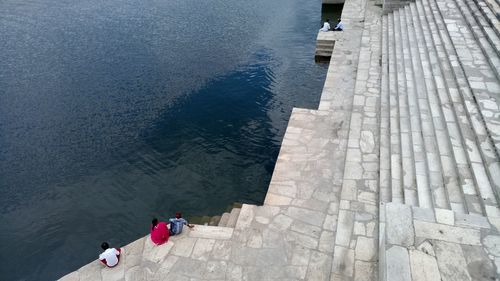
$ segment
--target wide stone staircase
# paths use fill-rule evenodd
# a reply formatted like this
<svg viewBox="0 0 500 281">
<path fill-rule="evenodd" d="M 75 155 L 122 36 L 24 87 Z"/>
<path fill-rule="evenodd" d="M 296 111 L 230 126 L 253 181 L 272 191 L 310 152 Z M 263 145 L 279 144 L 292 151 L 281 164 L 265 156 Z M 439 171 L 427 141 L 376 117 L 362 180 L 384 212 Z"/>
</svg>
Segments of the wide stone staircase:
<svg viewBox="0 0 500 281">
<path fill-rule="evenodd" d="M 364 280 L 500 280 L 500 155 L 499 9 L 497 0 L 417 0 L 383 15 L 383 9 L 372 0 L 346 0 L 342 15 L 346 28 L 340 35 L 323 34 L 321 39 L 334 42 L 321 42 L 320 47 L 331 46 L 331 59 L 318 110 L 295 108 L 292 113 L 263 206 L 243 204 L 219 216 L 204 218 L 203 223 L 174 236 L 164 245 L 154 246 L 147 236 L 125 246 L 119 265 L 114 268 L 105 268 L 95 261 L 65 276 L 61 280 Z"/>
<path fill-rule="evenodd" d="M 380 170 L 379 277 L 383 280 L 498 280 L 500 264 L 498 256 L 500 248 L 499 221 L 500 168 L 499 163 L 500 105 L 498 17 L 492 8 L 498 3 L 478 0 L 470 1 L 417 0 L 382 17 L 382 34 L 381 123 Z"/>
</svg>

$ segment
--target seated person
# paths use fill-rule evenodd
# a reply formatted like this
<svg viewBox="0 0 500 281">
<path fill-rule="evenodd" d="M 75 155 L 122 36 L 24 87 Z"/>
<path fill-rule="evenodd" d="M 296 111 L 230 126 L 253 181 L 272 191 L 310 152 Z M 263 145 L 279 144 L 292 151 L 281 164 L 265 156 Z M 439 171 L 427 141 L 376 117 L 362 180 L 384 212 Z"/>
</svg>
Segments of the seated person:
<svg viewBox="0 0 500 281">
<path fill-rule="evenodd" d="M 194 227 L 194 225 L 188 224 L 187 220 L 185 220 L 180 212 L 176 212 L 175 217 L 176 218 L 173 218 L 169 219 L 170 225 L 170 234 L 172 235 L 176 235 L 181 233 L 183 228 L 183 225 L 187 225 L 190 228 Z"/>
<path fill-rule="evenodd" d="M 164 222 L 159 222 L 157 218 L 154 218 L 152 221 L 151 231 L 150 236 L 151 236 L 151 240 L 157 245 L 159 245 L 163 244 L 168 241 L 170 235 L 169 230 L 166 223 Z"/>
<path fill-rule="evenodd" d="M 323 26 L 320 30 L 320 31 L 325 32 L 329 31 L 331 27 L 330 28 L 329 19 L 327 19 Z"/>
<path fill-rule="evenodd" d="M 108 267 L 113 267 L 117 265 L 119 261 L 121 250 L 120 248 L 116 249 L 114 248 L 110 248 L 108 243 L 104 241 L 101 245 L 101 247 L 104 251 L 103 253 L 99 255 L 99 259 L 102 263 Z"/>
<path fill-rule="evenodd" d="M 343 22 L 342 24 L 341 19 L 338 19 L 338 22 L 334 29 L 334 31 L 343 31 L 344 27 Z"/>
</svg>

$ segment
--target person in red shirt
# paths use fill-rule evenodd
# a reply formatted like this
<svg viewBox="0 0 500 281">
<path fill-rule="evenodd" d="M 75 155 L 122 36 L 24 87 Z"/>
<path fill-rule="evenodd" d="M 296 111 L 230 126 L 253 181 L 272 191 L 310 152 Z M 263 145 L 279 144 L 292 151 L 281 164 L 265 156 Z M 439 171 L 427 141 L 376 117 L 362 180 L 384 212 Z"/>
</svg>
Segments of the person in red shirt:
<svg viewBox="0 0 500 281">
<path fill-rule="evenodd" d="M 150 236 L 151 236 L 151 240 L 157 245 L 159 245 L 163 244 L 168 241 L 170 235 L 169 230 L 166 223 L 164 222 L 159 222 L 157 218 L 154 218 L 152 221 L 151 231 Z"/>
</svg>

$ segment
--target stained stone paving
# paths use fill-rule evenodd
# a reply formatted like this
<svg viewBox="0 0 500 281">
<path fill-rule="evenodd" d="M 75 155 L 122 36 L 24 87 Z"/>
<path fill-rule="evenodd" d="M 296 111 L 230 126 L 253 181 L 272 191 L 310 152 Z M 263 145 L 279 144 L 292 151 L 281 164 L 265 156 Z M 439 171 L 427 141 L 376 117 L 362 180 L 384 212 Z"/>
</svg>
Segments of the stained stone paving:
<svg viewBox="0 0 500 281">
<path fill-rule="evenodd" d="M 500 236 L 498 220 L 493 219 L 489 221 L 483 216 L 457 214 L 449 210 L 437 209 L 424 209 L 396 203 L 389 203 L 384 205 L 385 215 L 380 221 L 386 225 L 386 239 L 381 248 L 384 253 L 379 263 L 386 265 L 379 268 L 386 280 L 451 280 L 499 280 L 500 272 Z M 391 221 L 405 221 L 405 227 L 399 227 L 395 230 L 391 230 Z M 429 216 L 421 216 L 422 212 L 431 214 Z"/>
<path fill-rule="evenodd" d="M 500 280 L 500 210 L 498 204 L 500 189 L 499 139 L 500 133 L 500 84 L 498 80 L 499 42 L 493 0 L 449 0 L 391 1 L 386 9 L 375 5 L 375 0 L 345 0 L 342 16 L 346 29 L 341 33 L 320 33 L 317 39 L 323 49 L 334 45 L 328 72 L 318 109 L 293 109 L 263 206 L 247 205 L 224 216 L 222 226 L 198 226 L 170 239 L 165 245 L 154 246 L 148 235 L 124 246 L 119 266 L 109 269 L 95 261 L 65 276 L 61 280 L 327 280 L 335 281 L 404 280 Z"/>
<path fill-rule="evenodd" d="M 379 7 L 367 5 L 359 56 L 357 76 L 354 93 L 346 159 L 340 200 L 337 232 L 334 251 L 332 273 L 332 280 L 375 280 L 377 275 L 378 235 L 376 222 L 378 215 L 378 200 L 379 142 L 379 126 L 380 112 L 378 108 L 380 101 L 381 10 Z"/>
</svg>

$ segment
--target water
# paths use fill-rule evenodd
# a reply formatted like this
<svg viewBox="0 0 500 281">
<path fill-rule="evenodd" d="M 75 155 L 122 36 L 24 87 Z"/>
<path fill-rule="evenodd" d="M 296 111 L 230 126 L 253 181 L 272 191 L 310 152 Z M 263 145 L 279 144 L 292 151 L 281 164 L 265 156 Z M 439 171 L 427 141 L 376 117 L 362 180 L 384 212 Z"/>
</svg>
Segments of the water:
<svg viewBox="0 0 500 281">
<path fill-rule="evenodd" d="M 326 66 L 314 64 L 314 48 L 322 1 L 280 0 L 227 1 L 119 0 L 2 0 L 0 7 L 0 280 L 53 280 L 95 259 L 102 241 L 108 241 L 113 245 L 123 245 L 147 234 L 151 217 L 167 218 L 178 209 L 187 215 L 219 215 L 231 202 L 262 203 L 270 180 L 280 145 L 292 107 L 316 108 L 326 73 Z"/>
<path fill-rule="evenodd" d="M 341 17 L 343 6 L 345 4 L 323 4 L 321 10 L 321 21 L 319 24 L 320 27 L 322 27 L 324 22 L 328 19 L 330 20 L 331 27 L 334 28 L 338 21 Z"/>
</svg>

